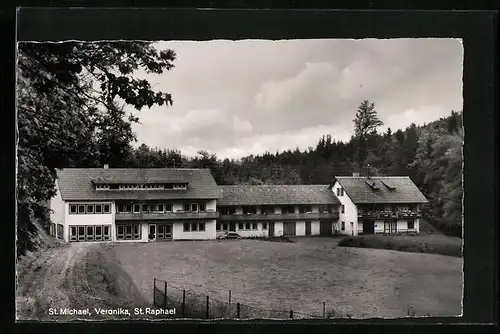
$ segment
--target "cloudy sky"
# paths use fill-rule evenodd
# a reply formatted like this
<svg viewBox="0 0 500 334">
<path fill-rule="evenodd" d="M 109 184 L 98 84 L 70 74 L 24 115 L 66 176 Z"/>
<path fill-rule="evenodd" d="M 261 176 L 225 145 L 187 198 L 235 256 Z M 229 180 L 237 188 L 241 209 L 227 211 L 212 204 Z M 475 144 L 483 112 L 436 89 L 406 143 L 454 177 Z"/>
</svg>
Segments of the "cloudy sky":
<svg viewBox="0 0 500 334">
<path fill-rule="evenodd" d="M 274 41 L 258 40 L 193 42 L 189 41 L 158 42 L 157 47 L 163 49 L 172 48 L 177 54 L 174 68 L 160 76 L 152 75 L 146 77 L 155 89 L 171 93 L 175 102 L 172 107 L 155 107 L 138 112 L 141 124 L 134 125 L 139 145 L 143 143 L 156 147 L 181 150 L 184 155 L 195 155 L 200 148 L 222 157 L 237 158 L 245 155 L 299 148 L 303 150 L 315 145 L 322 134 L 331 134 L 334 139 L 348 141 L 353 132 L 353 118 L 360 103 L 366 99 L 374 101 L 380 118 L 385 124 L 379 130 L 405 128 L 412 122 L 422 124 L 449 114 L 451 110 L 462 110 L 462 74 L 463 52 L 461 41 L 451 39 L 319 40 L 290 40 Z"/>
</svg>

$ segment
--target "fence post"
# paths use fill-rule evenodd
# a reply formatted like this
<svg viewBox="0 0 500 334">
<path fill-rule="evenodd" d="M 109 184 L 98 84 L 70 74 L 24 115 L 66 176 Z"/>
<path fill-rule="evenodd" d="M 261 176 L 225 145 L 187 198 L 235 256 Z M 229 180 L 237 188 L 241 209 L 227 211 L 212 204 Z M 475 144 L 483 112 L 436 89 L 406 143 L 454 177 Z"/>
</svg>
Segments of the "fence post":
<svg viewBox="0 0 500 334">
<path fill-rule="evenodd" d="M 209 296 L 206 296 L 206 319 L 210 318 L 209 317 Z"/>
<path fill-rule="evenodd" d="M 231 290 L 229 290 L 229 307 L 231 304 Z"/>
<path fill-rule="evenodd" d="M 293 310 L 290 310 L 290 319 L 293 319 Z"/>
<path fill-rule="evenodd" d="M 323 317 L 326 317 L 325 302 L 323 302 Z"/>
<path fill-rule="evenodd" d="M 237 318 L 240 318 L 240 303 L 237 303 Z"/>
<path fill-rule="evenodd" d="M 183 293 L 182 306 L 182 315 L 184 318 L 185 314 L 185 295 L 186 291 L 187 290 L 183 289 Z"/>
<path fill-rule="evenodd" d="M 153 305 L 156 306 L 156 278 L 154 278 L 153 294 Z"/>
<path fill-rule="evenodd" d="M 164 289 L 164 308 L 166 311 L 167 307 L 167 283 L 165 280 Z"/>
</svg>

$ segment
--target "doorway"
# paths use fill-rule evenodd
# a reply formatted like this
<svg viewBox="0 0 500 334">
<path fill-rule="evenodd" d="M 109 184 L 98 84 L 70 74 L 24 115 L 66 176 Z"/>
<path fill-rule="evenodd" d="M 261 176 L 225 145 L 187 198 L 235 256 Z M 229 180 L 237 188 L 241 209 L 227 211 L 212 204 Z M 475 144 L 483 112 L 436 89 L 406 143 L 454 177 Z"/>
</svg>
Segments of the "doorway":
<svg viewBox="0 0 500 334">
<path fill-rule="evenodd" d="M 275 229 L 274 222 L 270 222 L 269 225 L 269 237 L 274 237 Z"/>
<path fill-rule="evenodd" d="M 156 224 L 150 224 L 149 227 L 148 239 L 151 240 L 155 239 L 156 237 Z"/>
<path fill-rule="evenodd" d="M 363 221 L 363 234 L 374 234 L 374 221 Z"/>
<path fill-rule="evenodd" d="M 311 234 L 311 223 L 310 221 L 306 221 L 305 224 L 305 234 L 306 236 L 310 236 Z"/>
</svg>

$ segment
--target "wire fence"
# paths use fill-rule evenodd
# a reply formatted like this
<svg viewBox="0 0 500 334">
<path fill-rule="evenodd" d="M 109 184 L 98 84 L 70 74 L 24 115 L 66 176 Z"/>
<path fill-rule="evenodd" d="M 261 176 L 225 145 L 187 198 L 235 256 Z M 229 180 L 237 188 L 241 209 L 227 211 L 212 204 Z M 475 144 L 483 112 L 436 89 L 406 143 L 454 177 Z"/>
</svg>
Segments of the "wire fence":
<svg viewBox="0 0 500 334">
<path fill-rule="evenodd" d="M 310 319 L 327 318 L 332 317 L 331 312 L 326 313 L 325 304 L 324 302 L 322 315 L 318 314 L 314 315 L 295 311 L 292 309 L 284 309 L 278 310 L 266 309 L 239 302 L 240 299 L 235 300 L 232 295 L 231 290 L 228 290 L 228 299 L 224 301 L 216 298 L 172 285 L 163 280 L 155 278 L 153 286 L 153 306 L 165 309 L 176 309 L 175 313 L 179 318 L 215 319 Z"/>
</svg>

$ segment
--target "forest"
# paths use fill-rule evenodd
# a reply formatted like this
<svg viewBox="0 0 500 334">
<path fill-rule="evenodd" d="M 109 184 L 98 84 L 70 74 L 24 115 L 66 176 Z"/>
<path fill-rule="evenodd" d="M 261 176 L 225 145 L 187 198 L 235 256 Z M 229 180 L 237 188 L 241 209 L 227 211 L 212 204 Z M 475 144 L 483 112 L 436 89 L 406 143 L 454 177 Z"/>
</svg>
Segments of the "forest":
<svg viewBox="0 0 500 334">
<path fill-rule="evenodd" d="M 49 221 L 49 211 L 47 204 L 54 194 L 57 169 L 72 167 L 101 167 L 105 164 L 115 167 L 144 167 L 210 168 L 218 184 L 330 184 L 335 175 L 350 175 L 354 172 L 375 175 L 409 175 L 429 200 L 424 209 L 425 218 L 435 226 L 449 234 L 461 236 L 462 198 L 462 112 L 451 111 L 449 116 L 421 126 L 411 124 L 405 129 L 381 133 L 377 130 L 383 123 L 379 120 L 374 102 L 362 101 L 357 111 L 353 109 L 353 134 L 349 142 L 333 141 L 334 134 L 326 134 L 305 151 L 297 149 L 280 152 L 265 152 L 235 160 L 224 159 L 201 149 L 196 157 L 187 157 L 174 148 L 159 148 L 142 145 L 135 147 L 131 144 L 137 141 L 131 125 L 138 122 L 138 117 L 126 112 L 125 104 L 139 111 L 154 105 L 164 106 L 166 112 L 175 99 L 168 93 L 154 90 L 147 80 L 139 80 L 133 75 L 139 70 L 148 73 L 167 75 L 177 56 L 174 50 L 158 50 L 149 42 L 120 42 L 83 43 L 78 42 L 58 43 L 18 43 L 17 119 L 17 159 L 16 220 L 18 256 L 37 247 L 37 230 L 34 225 L 35 221 L 46 227 Z"/>
</svg>

